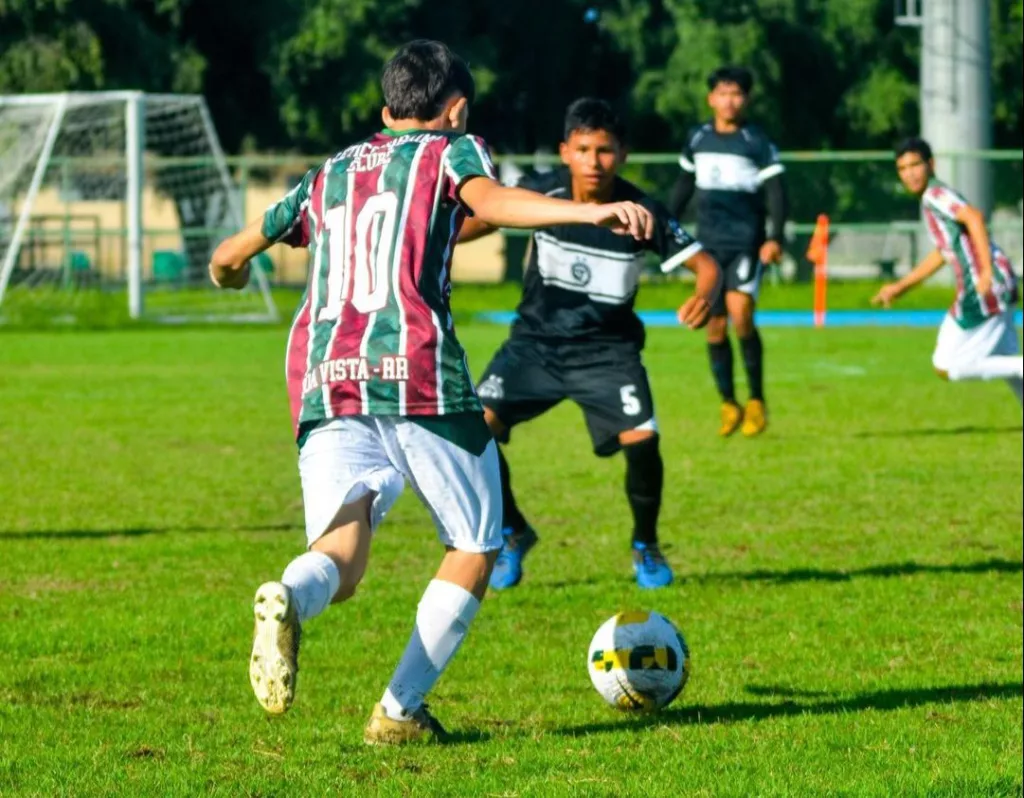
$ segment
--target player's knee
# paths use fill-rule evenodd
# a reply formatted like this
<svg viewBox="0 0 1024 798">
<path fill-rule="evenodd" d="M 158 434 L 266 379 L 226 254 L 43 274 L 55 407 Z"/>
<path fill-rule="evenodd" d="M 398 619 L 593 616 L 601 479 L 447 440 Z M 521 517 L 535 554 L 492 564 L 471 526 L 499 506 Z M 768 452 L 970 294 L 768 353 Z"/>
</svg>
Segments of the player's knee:
<svg viewBox="0 0 1024 798">
<path fill-rule="evenodd" d="M 743 338 L 749 337 L 754 332 L 754 322 L 753 305 L 745 297 L 741 300 L 730 303 L 729 312 L 729 319 L 738 337 Z"/>
<path fill-rule="evenodd" d="M 618 434 L 618 438 L 620 445 L 625 448 L 657 437 L 657 431 L 649 429 L 635 429 L 624 431 Z"/>
<path fill-rule="evenodd" d="M 721 343 L 726 339 L 727 333 L 727 325 L 728 321 L 726 316 L 713 316 L 709 321 L 706 328 L 707 342 L 713 344 Z"/>
<path fill-rule="evenodd" d="M 493 410 L 488 407 L 484 407 L 484 419 L 493 436 L 498 437 L 502 436 L 506 431 L 506 426 Z"/>
<path fill-rule="evenodd" d="M 950 379 L 948 370 L 943 369 L 937 366 L 933 366 L 934 370 L 936 374 L 941 380 L 946 381 Z"/>
<path fill-rule="evenodd" d="M 483 600 L 493 566 L 501 550 L 500 546 L 483 552 L 462 550 L 447 544 L 445 556 L 435 578 L 456 584 L 467 590 L 479 600 Z"/>
<path fill-rule="evenodd" d="M 753 313 L 743 311 L 736 314 L 731 317 L 732 324 L 737 336 L 742 339 L 750 337 L 754 331 Z"/>
</svg>

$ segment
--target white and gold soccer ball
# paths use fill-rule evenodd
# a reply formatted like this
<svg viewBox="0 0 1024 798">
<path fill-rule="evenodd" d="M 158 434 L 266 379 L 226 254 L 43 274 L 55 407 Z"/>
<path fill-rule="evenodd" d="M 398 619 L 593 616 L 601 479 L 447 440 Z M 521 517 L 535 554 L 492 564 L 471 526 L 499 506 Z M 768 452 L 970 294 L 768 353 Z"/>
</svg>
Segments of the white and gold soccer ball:
<svg viewBox="0 0 1024 798">
<path fill-rule="evenodd" d="M 610 705 L 624 711 L 652 712 L 667 706 L 684 688 L 689 675 L 690 661 L 689 650 L 681 632 L 665 617 L 655 612 L 622 612 L 609 619 L 598 629 L 591 642 L 588 657 L 588 670 L 594 687 Z"/>
</svg>

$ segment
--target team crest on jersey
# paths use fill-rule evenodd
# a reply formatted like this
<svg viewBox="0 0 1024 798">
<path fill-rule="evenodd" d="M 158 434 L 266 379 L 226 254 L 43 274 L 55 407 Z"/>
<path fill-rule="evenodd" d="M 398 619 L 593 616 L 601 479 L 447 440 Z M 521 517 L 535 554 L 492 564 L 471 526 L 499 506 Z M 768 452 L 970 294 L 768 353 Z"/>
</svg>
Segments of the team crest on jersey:
<svg viewBox="0 0 1024 798">
<path fill-rule="evenodd" d="M 497 375 L 491 375 L 479 385 L 477 389 L 478 395 L 483 398 L 496 399 L 503 399 L 504 393 L 503 378 Z"/>
<path fill-rule="evenodd" d="M 590 282 L 592 276 L 590 267 L 583 258 L 578 258 L 571 264 L 571 275 L 574 280 L 583 287 Z"/>
</svg>

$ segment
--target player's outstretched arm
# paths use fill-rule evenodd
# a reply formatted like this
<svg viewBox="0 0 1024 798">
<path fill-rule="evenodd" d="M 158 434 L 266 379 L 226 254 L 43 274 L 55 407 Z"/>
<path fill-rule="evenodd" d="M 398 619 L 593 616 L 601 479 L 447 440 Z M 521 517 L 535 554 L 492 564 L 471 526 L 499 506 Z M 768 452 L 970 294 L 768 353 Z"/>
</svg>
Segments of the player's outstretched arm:
<svg viewBox="0 0 1024 798">
<path fill-rule="evenodd" d="M 457 243 L 461 244 L 477 240 L 495 232 L 498 228 L 480 220 L 479 218 L 474 216 L 465 219 L 459 231 Z"/>
<path fill-rule="evenodd" d="M 936 249 L 931 252 L 910 272 L 898 281 L 884 285 L 871 300 L 872 305 L 881 305 L 888 308 L 894 300 L 934 274 L 944 265 L 944 259 L 940 251 Z"/>
<path fill-rule="evenodd" d="M 262 232 L 263 219 L 259 219 L 252 222 L 241 231 L 222 242 L 213 253 L 209 266 L 209 273 L 214 284 L 221 288 L 241 289 L 247 284 L 249 277 L 249 260 L 272 246 L 272 241 L 264 236 Z"/>
<path fill-rule="evenodd" d="M 980 209 L 969 205 L 963 205 L 957 211 L 954 218 L 965 228 L 977 254 L 978 264 L 978 277 L 975 288 L 980 297 L 991 293 L 993 275 L 992 271 L 991 244 L 984 215 Z"/>
<path fill-rule="evenodd" d="M 602 204 L 579 203 L 545 196 L 529 190 L 502 186 L 494 180 L 482 176 L 469 179 L 461 186 L 459 195 L 462 202 L 469 207 L 480 221 L 495 227 L 532 228 L 566 224 L 591 224 L 605 227 L 619 234 L 630 235 L 639 240 L 649 240 L 654 232 L 654 219 L 649 210 L 633 202 L 621 202 Z"/>
<path fill-rule="evenodd" d="M 696 275 L 696 285 L 693 295 L 679 308 L 677 315 L 680 323 L 694 330 L 704 327 L 710 318 L 711 309 L 717 299 L 722 287 L 722 273 L 718 263 L 710 254 L 702 250 L 693 255 L 684 265 Z"/>
</svg>

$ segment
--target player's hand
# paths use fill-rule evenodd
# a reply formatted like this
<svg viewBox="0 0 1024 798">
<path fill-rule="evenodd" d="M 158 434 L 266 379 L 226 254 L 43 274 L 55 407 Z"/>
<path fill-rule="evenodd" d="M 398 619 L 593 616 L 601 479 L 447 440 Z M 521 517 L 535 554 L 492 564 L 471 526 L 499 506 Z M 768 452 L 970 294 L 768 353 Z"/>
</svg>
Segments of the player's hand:
<svg viewBox="0 0 1024 798">
<path fill-rule="evenodd" d="M 654 218 L 650 211 L 637 203 L 625 201 L 590 206 L 592 215 L 591 223 L 607 228 L 618 234 L 631 236 L 638 240 L 648 240 L 653 236 L 654 228 Z"/>
<path fill-rule="evenodd" d="M 711 311 L 711 304 L 705 296 L 693 295 L 677 311 L 678 322 L 692 330 L 700 329 L 709 322 Z"/>
<path fill-rule="evenodd" d="M 987 275 L 983 273 L 979 276 L 975 285 L 976 292 L 979 297 L 986 297 L 991 293 L 993 284 L 992 275 L 990 271 Z"/>
<path fill-rule="evenodd" d="M 760 248 L 759 253 L 760 262 L 765 265 L 779 263 L 782 258 L 782 248 L 778 241 L 770 240 L 764 243 Z"/>
<path fill-rule="evenodd" d="M 212 262 L 209 267 L 209 271 L 212 282 L 219 288 L 240 290 L 246 286 L 249 280 L 250 274 L 250 267 L 247 262 L 241 270 L 229 269 L 217 269 Z"/>
<path fill-rule="evenodd" d="M 897 283 L 891 283 L 882 286 L 878 292 L 871 300 L 871 305 L 880 305 L 885 308 L 889 308 L 894 300 L 900 295 L 901 289 Z"/>
</svg>

